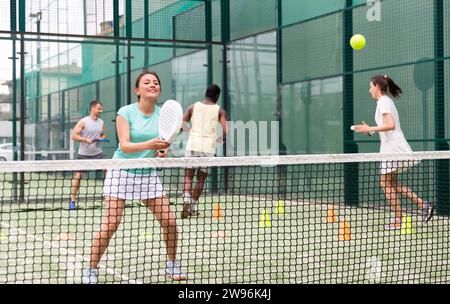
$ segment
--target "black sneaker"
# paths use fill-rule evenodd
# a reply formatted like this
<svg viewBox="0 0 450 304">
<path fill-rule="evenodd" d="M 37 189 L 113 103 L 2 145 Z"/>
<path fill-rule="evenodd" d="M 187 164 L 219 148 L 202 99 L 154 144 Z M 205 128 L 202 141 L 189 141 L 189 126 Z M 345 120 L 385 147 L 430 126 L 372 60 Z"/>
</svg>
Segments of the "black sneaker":
<svg viewBox="0 0 450 304">
<path fill-rule="evenodd" d="M 184 203 L 183 205 L 183 209 L 181 213 L 181 218 L 184 219 L 189 218 L 190 216 L 190 204 L 188 203 Z"/>
<path fill-rule="evenodd" d="M 431 202 L 424 201 L 424 207 L 422 210 L 422 219 L 425 223 L 429 222 L 432 217 L 433 217 L 434 213 L 435 205 Z"/>
</svg>

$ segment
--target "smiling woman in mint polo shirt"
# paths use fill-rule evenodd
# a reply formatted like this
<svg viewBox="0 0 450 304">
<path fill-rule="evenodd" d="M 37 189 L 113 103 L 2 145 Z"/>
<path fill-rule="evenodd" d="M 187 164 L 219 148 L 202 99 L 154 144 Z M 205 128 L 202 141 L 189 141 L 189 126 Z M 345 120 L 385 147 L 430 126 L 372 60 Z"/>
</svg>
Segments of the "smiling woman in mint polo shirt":
<svg viewBox="0 0 450 304">
<path fill-rule="evenodd" d="M 102 221 L 101 228 L 94 238 L 91 251 L 90 268 L 83 270 L 83 283 L 97 283 L 98 271 L 98 264 L 110 241 L 121 222 L 125 204 L 125 200 L 142 200 L 160 223 L 167 250 L 166 275 L 174 280 L 186 280 L 186 275 L 181 270 L 181 263 L 176 258 L 178 234 L 174 213 L 164 192 L 162 184 L 155 169 L 135 169 L 133 170 L 109 170 L 105 179 L 103 191 L 106 211 Z M 145 71 L 136 78 L 135 91 L 139 102 L 122 107 L 118 112 L 116 122 L 119 141 L 119 146 L 112 159 L 118 159 L 162 157 L 168 157 L 168 144 L 159 139 L 158 124 L 160 109 L 156 104 L 161 92 L 160 80 L 155 72 Z"/>
</svg>

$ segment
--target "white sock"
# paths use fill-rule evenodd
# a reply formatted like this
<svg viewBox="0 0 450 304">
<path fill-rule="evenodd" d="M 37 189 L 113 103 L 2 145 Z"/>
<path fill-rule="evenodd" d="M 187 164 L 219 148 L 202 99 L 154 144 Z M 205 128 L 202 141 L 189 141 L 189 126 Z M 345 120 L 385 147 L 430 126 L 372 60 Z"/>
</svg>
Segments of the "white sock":
<svg viewBox="0 0 450 304">
<path fill-rule="evenodd" d="M 191 206 L 190 210 L 191 208 L 191 211 L 197 211 L 197 202 L 196 200 L 192 200 Z"/>
<path fill-rule="evenodd" d="M 188 192 L 184 192 L 184 196 L 183 201 L 184 199 L 184 204 L 188 204 L 189 206 L 189 211 L 188 209 L 189 213 L 192 209 L 192 203 L 191 194 Z"/>
</svg>

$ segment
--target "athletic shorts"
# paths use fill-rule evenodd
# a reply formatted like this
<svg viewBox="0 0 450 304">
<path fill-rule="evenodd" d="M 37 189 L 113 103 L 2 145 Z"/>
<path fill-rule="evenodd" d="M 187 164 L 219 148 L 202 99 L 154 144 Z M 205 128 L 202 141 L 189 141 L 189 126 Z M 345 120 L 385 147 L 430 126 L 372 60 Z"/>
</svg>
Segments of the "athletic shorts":
<svg viewBox="0 0 450 304">
<path fill-rule="evenodd" d="M 95 155 L 85 155 L 77 154 L 77 159 L 83 160 L 92 159 L 106 159 L 106 155 L 102 152 L 102 153 Z"/>
<path fill-rule="evenodd" d="M 158 198 L 165 196 L 163 186 L 156 172 L 151 172 L 147 174 L 137 174 L 129 172 L 126 170 L 115 169 L 111 170 L 108 170 L 105 179 L 103 189 L 103 196 L 109 196 L 125 200 L 144 200 Z"/>
<path fill-rule="evenodd" d="M 186 150 L 185 153 L 185 157 L 213 157 L 216 155 L 213 153 L 209 153 L 201 152 Z M 208 168 L 206 167 L 199 167 L 195 168 L 191 167 L 185 167 L 188 169 L 198 169 L 203 172 L 206 173 L 208 173 Z"/>
</svg>

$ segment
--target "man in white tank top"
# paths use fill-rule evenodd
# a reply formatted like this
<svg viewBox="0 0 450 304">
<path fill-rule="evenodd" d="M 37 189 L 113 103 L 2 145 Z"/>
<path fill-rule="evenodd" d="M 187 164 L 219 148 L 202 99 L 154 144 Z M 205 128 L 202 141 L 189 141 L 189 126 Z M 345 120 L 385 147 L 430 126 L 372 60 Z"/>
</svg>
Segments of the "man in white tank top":
<svg viewBox="0 0 450 304">
<path fill-rule="evenodd" d="M 97 140 L 106 138 L 104 123 L 100 116 L 102 112 L 102 106 L 101 102 L 93 100 L 90 104 L 90 115 L 83 118 L 77 123 L 72 133 L 72 140 L 80 142 L 77 157 L 79 159 L 104 159 L 105 155 L 102 150 L 101 143 Z M 76 199 L 80 184 L 80 181 L 82 177 L 82 172 L 76 172 L 72 180 L 71 187 L 71 197 L 69 207 L 72 210 L 76 208 Z"/>
<path fill-rule="evenodd" d="M 186 149 L 186 157 L 212 157 L 215 155 L 217 142 L 222 143 L 226 140 L 227 130 L 227 115 L 226 111 L 216 104 L 219 98 L 221 91 L 219 87 L 215 84 L 211 84 L 207 89 L 205 93 L 205 99 L 201 102 L 197 102 L 189 107 L 184 115 L 184 122 L 191 123 L 191 127 Z M 184 201 L 183 210 L 181 216 L 183 219 L 192 216 L 198 216 L 197 205 L 198 200 L 202 192 L 208 173 L 207 168 L 186 168 L 184 184 Z M 222 138 L 216 139 L 217 129 L 219 122 L 222 128 Z M 194 176 L 197 176 L 197 182 L 194 188 L 192 187 Z"/>
</svg>

